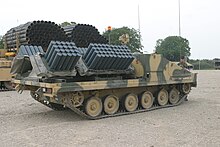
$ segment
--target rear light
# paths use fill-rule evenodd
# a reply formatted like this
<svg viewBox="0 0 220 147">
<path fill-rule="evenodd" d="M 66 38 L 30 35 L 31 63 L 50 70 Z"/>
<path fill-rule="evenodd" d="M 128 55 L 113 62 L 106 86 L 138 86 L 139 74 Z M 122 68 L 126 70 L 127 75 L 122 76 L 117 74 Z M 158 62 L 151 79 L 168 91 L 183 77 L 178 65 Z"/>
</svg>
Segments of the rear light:
<svg viewBox="0 0 220 147">
<path fill-rule="evenodd" d="M 46 88 L 42 88 L 43 93 L 45 93 L 46 92 Z"/>
</svg>

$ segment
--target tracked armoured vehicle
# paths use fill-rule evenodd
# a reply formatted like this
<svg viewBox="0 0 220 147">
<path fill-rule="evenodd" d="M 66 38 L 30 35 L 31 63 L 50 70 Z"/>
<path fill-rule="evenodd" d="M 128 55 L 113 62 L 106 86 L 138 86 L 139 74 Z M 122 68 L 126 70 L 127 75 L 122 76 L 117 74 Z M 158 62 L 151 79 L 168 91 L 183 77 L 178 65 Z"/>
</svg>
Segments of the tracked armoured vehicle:
<svg viewBox="0 0 220 147">
<path fill-rule="evenodd" d="M 119 46 L 104 44 L 90 44 L 88 48 L 77 48 L 73 42 L 66 42 L 52 41 L 49 46 L 46 52 L 39 46 L 32 46 L 28 45 L 20 47 L 18 55 L 14 59 L 12 67 L 12 73 L 16 75 L 13 81 L 16 85 L 16 91 L 21 92 L 24 90 L 29 90 L 32 97 L 39 102 L 55 110 L 62 110 L 69 108 L 81 116 L 91 119 L 96 119 L 115 116 L 142 112 L 157 109 L 176 106 L 182 103 L 188 95 L 192 87 L 196 87 L 197 83 L 197 74 L 189 71 L 166 59 L 161 54 L 132 54 L 128 48 L 123 45 Z"/>
<path fill-rule="evenodd" d="M 1 72 L 0 81 L 0 91 L 10 90 L 14 88 L 12 87 L 11 82 L 11 77 L 12 75 L 10 74 L 11 66 L 11 62 L 13 61 L 9 60 L 5 59 L 7 58 L 0 58 L 0 74 Z"/>
<path fill-rule="evenodd" d="M 12 59 L 15 55 L 15 53 L 13 52 L 8 51 L 10 50 L 4 49 L 0 49 L 0 91 L 7 91 L 12 90 L 14 89 L 12 83 L 11 85 L 11 81 L 12 75 L 10 74 Z"/>
</svg>

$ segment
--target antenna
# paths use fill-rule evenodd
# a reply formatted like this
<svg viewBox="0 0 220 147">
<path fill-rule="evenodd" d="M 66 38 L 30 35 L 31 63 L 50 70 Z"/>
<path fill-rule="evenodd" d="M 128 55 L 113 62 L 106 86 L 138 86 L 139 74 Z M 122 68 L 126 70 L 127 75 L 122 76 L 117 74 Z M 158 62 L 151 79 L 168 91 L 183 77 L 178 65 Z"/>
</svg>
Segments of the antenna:
<svg viewBox="0 0 220 147">
<path fill-rule="evenodd" d="M 178 0 L 178 4 L 179 12 L 179 37 L 181 37 L 181 13 L 180 0 Z M 181 59 L 181 47 L 180 49 L 180 61 Z"/>
<path fill-rule="evenodd" d="M 179 36 L 181 36 L 181 13 L 180 0 L 178 0 L 179 14 Z"/>
<path fill-rule="evenodd" d="M 138 24 L 139 36 L 141 35 L 140 32 L 141 32 L 140 27 L 140 17 L 139 4 L 138 5 Z M 141 38 L 139 38 L 139 42 L 140 44 L 139 49 L 141 46 Z"/>
<path fill-rule="evenodd" d="M 140 17 L 139 4 L 138 5 L 138 25 L 139 35 L 140 33 Z"/>
</svg>

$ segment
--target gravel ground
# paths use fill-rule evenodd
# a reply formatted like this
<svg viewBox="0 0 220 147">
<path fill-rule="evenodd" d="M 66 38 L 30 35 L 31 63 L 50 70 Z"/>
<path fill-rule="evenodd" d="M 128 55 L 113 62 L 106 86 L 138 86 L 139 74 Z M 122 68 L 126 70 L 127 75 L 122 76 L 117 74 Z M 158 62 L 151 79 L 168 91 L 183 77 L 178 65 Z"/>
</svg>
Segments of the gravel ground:
<svg viewBox="0 0 220 147">
<path fill-rule="evenodd" d="M 145 146 L 150 147 L 169 146 L 220 146 L 220 71 L 216 71 L 198 71 L 198 87 L 193 89 L 189 96 L 189 101 L 185 102 L 180 106 L 136 114 L 123 116 L 92 121 L 81 118 L 69 110 L 60 112 L 52 110 L 35 101 L 30 97 L 28 92 L 25 92 L 21 95 L 14 92 L 0 92 L 0 146 L 54 146 L 110 146 Z"/>
</svg>

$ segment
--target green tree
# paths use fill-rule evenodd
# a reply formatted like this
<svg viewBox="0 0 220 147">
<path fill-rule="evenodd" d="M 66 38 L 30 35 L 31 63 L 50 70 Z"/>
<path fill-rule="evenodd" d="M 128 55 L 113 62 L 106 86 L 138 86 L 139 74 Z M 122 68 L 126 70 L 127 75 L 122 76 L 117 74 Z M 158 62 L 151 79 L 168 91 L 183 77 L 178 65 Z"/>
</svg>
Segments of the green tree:
<svg viewBox="0 0 220 147">
<path fill-rule="evenodd" d="M 174 61 L 179 61 L 181 57 L 181 56 L 185 56 L 185 57 L 189 58 L 190 54 L 191 55 L 190 51 L 189 42 L 188 40 L 179 36 L 170 36 L 164 39 L 165 40 L 161 39 L 157 40 L 156 45 L 156 52 L 161 54 L 169 60 Z"/>
<path fill-rule="evenodd" d="M 126 44 L 132 52 L 142 52 L 143 44 L 142 46 L 140 39 L 141 41 L 141 36 L 139 32 L 133 28 L 123 27 L 121 28 L 114 28 L 110 31 L 108 31 L 108 30 L 103 33 L 103 37 L 104 36 L 109 40 L 110 38 L 110 44 L 119 45 L 121 45 L 122 44 L 120 40 L 119 41 L 119 37 L 125 34 L 128 34 L 129 38 L 129 42 Z"/>
<path fill-rule="evenodd" d="M 0 38 L 0 49 L 3 49 L 4 47 L 3 41 L 3 37 L 1 35 Z"/>
<path fill-rule="evenodd" d="M 64 22 L 59 25 L 62 27 L 63 27 L 76 24 L 75 22 Z"/>
</svg>

